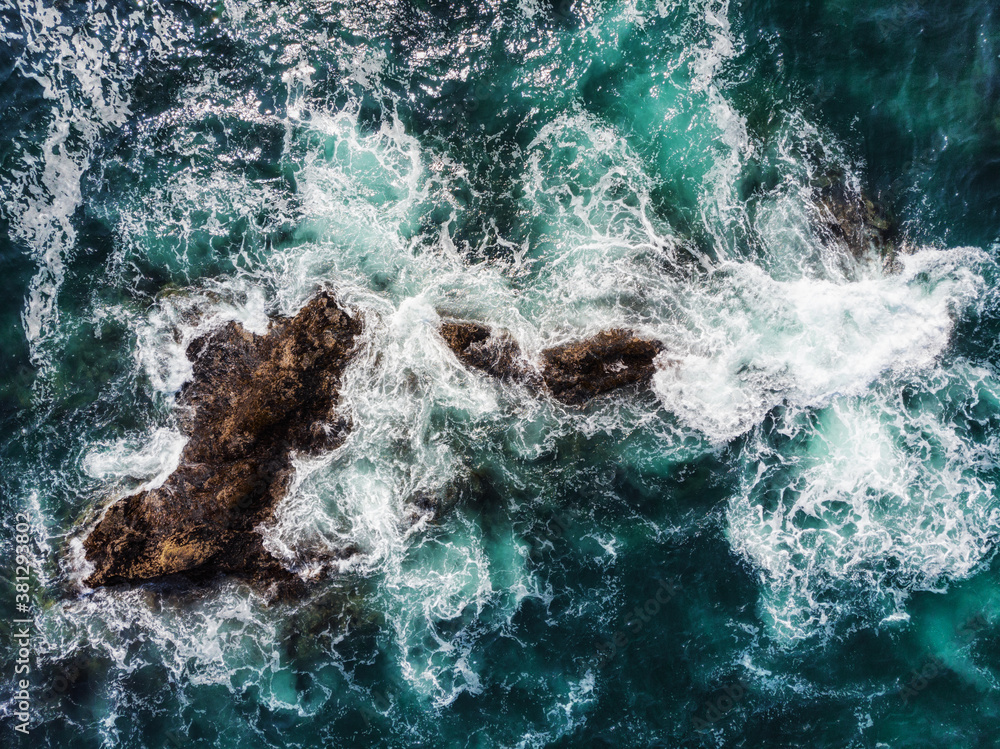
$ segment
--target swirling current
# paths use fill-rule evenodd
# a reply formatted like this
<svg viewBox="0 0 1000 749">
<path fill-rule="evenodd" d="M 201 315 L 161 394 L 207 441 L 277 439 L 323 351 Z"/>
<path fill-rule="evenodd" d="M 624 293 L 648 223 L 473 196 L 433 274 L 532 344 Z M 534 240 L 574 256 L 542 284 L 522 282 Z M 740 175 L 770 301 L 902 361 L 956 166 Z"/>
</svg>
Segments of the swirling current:
<svg viewBox="0 0 1000 749">
<path fill-rule="evenodd" d="M 0 398 L 2 725 L 5 746 L 120 747 L 1000 747 L 1000 268 L 1000 13 L 992 0 L 186 0 L 0 0 Z M 263 531 L 267 550 L 307 583 L 303 596 L 275 599 L 242 579 L 88 588 L 82 540 L 111 502 L 166 480 L 185 446 L 175 398 L 191 374 L 187 343 L 231 320 L 262 333 L 273 315 L 293 314 L 324 286 L 364 319 L 361 348 L 344 375 L 339 408 L 353 428 L 336 450 L 297 459 L 294 483 Z M 508 329 L 528 354 L 619 327 L 663 343 L 650 388 L 613 392 L 581 408 L 463 366 L 437 333 L 446 315 Z M 836 220 L 875 222 L 893 247 L 850 248 Z M 19 617 L 31 630 L 26 673 L 19 669 Z M 839 195 L 867 208 L 831 220 Z"/>
</svg>

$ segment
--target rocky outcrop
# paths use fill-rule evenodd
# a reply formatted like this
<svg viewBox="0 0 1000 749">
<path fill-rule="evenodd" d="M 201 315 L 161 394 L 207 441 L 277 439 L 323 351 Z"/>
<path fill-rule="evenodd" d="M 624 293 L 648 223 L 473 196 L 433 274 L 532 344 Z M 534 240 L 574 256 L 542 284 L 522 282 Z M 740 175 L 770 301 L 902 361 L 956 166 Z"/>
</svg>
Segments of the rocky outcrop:
<svg viewBox="0 0 1000 749">
<path fill-rule="evenodd" d="M 542 376 L 545 384 L 554 397 L 567 404 L 581 404 L 599 395 L 633 384 L 649 384 L 654 372 L 654 359 L 663 349 L 661 342 L 640 338 L 630 331 L 621 329 L 611 329 L 579 342 L 546 349 L 542 353 L 543 363 Z"/>
<path fill-rule="evenodd" d="M 581 405 L 595 397 L 629 385 L 650 383 L 654 370 L 653 360 L 663 349 L 661 342 L 640 338 L 630 331 L 622 329 L 604 331 L 582 341 L 546 349 L 541 352 L 542 365 L 539 375 L 525 362 L 518 344 L 507 331 L 495 330 L 475 322 L 446 321 L 440 326 L 442 337 L 459 359 L 467 365 L 504 379 L 521 381 L 545 388 L 554 398 L 571 405 Z"/>
<path fill-rule="evenodd" d="M 193 364 L 193 379 L 181 390 L 182 427 L 189 436 L 178 467 L 161 487 L 127 497 L 112 505 L 83 543 L 87 558 L 96 568 L 86 581 L 89 586 L 139 582 L 176 574 L 199 579 L 222 572 L 240 574 L 259 581 L 287 579 L 290 575 L 264 548 L 255 526 L 269 519 L 277 502 L 285 495 L 291 476 L 291 455 L 333 448 L 342 442 L 350 426 L 335 413 L 341 377 L 354 352 L 361 323 L 326 293 L 314 297 L 294 318 L 277 318 L 266 335 L 255 335 L 233 322 L 189 344 L 187 355 Z"/>
<path fill-rule="evenodd" d="M 440 332 L 445 341 L 459 359 L 466 365 L 483 371 L 502 379 L 512 379 L 525 378 L 527 371 L 519 345 L 507 331 L 491 329 L 479 323 L 458 321 L 444 321 L 440 327 Z"/>
</svg>

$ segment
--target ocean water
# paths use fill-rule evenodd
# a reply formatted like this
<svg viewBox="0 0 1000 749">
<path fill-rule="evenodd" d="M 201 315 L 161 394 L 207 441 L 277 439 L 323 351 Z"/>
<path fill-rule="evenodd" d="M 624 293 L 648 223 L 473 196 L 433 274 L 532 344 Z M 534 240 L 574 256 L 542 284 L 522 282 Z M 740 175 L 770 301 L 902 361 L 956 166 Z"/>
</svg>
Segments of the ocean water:
<svg viewBox="0 0 1000 749">
<path fill-rule="evenodd" d="M 1000 267 L 1000 11 L 992 0 L 474 0 L 0 1 L 0 399 L 2 727 L 4 747 L 762 747 L 981 748 L 1000 747 Z M 242 582 L 87 590 L 81 541 L 107 504 L 167 477 L 184 447 L 173 399 L 190 372 L 185 343 L 229 319 L 261 332 L 270 314 L 291 314 L 325 283 L 364 317 L 363 349 L 345 377 L 341 408 L 355 428 L 335 452 L 299 462 L 295 485 L 264 532 L 269 550 L 312 583 L 303 599 L 275 603 Z M 462 368 L 435 332 L 445 314 L 509 328 L 529 354 L 612 327 L 629 327 L 666 344 L 650 392 L 618 392 L 579 410 Z M 851 253 L 818 229 L 822 188 L 832 180 L 871 197 L 899 229 L 897 262 Z M 15 514 L 30 519 L 31 735 L 15 732 Z M 335 554 L 350 545 L 362 553 L 343 563 Z"/>
</svg>

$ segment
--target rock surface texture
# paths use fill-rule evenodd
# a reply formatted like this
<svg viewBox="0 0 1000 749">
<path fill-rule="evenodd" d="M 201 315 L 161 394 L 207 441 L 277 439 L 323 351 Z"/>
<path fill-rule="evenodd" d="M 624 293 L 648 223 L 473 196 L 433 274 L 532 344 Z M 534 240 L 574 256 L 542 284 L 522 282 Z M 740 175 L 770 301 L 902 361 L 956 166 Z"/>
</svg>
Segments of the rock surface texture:
<svg viewBox="0 0 1000 749">
<path fill-rule="evenodd" d="M 479 323 L 448 321 L 441 325 L 442 337 L 462 363 L 501 378 L 526 381 L 530 384 L 542 384 L 556 399 L 571 405 L 581 405 L 599 395 L 633 384 L 648 384 L 654 372 L 654 359 L 663 349 L 661 342 L 640 338 L 629 330 L 615 329 L 603 331 L 588 339 L 543 350 L 540 377 L 535 376 L 524 360 L 517 342 L 505 331 L 495 331 Z"/>
<path fill-rule="evenodd" d="M 495 331 L 484 325 L 475 322 L 447 321 L 440 326 L 441 334 L 447 344 L 464 364 L 503 379 L 514 379 L 526 377 L 526 369 L 519 345 L 506 331 Z"/>
<path fill-rule="evenodd" d="M 288 579 L 292 576 L 265 549 L 255 526 L 269 519 L 277 502 L 285 495 L 291 476 L 291 452 L 310 453 L 341 444 L 350 426 L 335 413 L 342 373 L 353 355 L 361 324 L 325 291 L 311 300 L 294 318 L 275 319 L 267 335 L 255 335 L 232 322 L 191 343 L 186 352 L 193 365 L 193 378 L 181 391 L 178 402 L 183 408 L 182 427 L 189 437 L 178 466 L 161 487 L 127 497 L 112 505 L 84 542 L 86 557 L 96 567 L 85 583 L 92 587 L 120 583 L 136 583 L 179 573 L 196 580 L 222 572 L 240 574 L 260 582 Z"/>
<path fill-rule="evenodd" d="M 661 342 L 640 338 L 630 331 L 622 329 L 610 329 L 582 341 L 546 349 L 542 353 L 544 365 L 542 372 L 543 381 L 554 397 L 567 404 L 582 404 L 594 397 L 631 384 L 648 384 L 654 373 L 654 359 L 663 349 Z"/>
</svg>

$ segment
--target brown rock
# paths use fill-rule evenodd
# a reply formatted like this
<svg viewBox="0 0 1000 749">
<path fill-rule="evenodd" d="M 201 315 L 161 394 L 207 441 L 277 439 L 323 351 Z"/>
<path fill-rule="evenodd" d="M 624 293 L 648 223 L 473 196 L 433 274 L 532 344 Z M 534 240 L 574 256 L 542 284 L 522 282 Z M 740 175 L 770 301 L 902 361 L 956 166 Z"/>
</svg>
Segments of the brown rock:
<svg viewBox="0 0 1000 749">
<path fill-rule="evenodd" d="M 445 321 L 440 327 L 441 334 L 447 344 L 461 361 L 467 365 L 503 379 L 512 379 L 523 378 L 526 374 L 523 358 L 518 344 L 507 331 L 495 331 L 480 323 L 457 321 Z"/>
<path fill-rule="evenodd" d="M 193 362 L 194 377 L 182 390 L 178 401 L 185 409 L 181 424 L 190 437 L 177 468 L 160 488 L 127 497 L 112 506 L 84 542 L 87 558 L 96 568 L 86 582 L 90 586 L 137 582 L 179 573 L 197 579 L 224 572 L 244 575 L 256 580 L 288 579 L 290 575 L 264 548 L 255 526 L 268 518 L 287 488 L 291 474 L 291 451 L 312 452 L 340 445 L 350 426 L 334 414 L 342 372 L 354 353 L 354 340 L 362 327 L 326 291 L 313 298 L 294 318 L 275 319 L 267 335 L 255 335 L 233 322 L 191 343 L 186 353 Z"/>
<path fill-rule="evenodd" d="M 544 363 L 542 373 L 544 383 L 558 400 L 575 405 L 584 403 L 594 397 L 631 384 L 648 384 L 654 372 L 653 359 L 664 349 L 659 341 L 638 338 L 630 330 L 610 329 L 583 341 L 546 349 L 542 353 Z"/>
<path fill-rule="evenodd" d="M 540 379 L 537 372 L 526 364 L 518 344 L 507 331 L 497 331 L 476 322 L 446 321 L 440 327 L 442 337 L 463 363 L 501 378 L 525 382 L 530 386 L 545 387 L 558 399 L 568 404 L 579 405 L 598 395 L 635 383 L 648 383 L 654 371 L 653 360 L 662 350 L 662 343 L 639 338 L 629 331 L 620 329 L 604 331 L 587 340 L 547 349 L 542 352 L 543 365 Z"/>
</svg>

